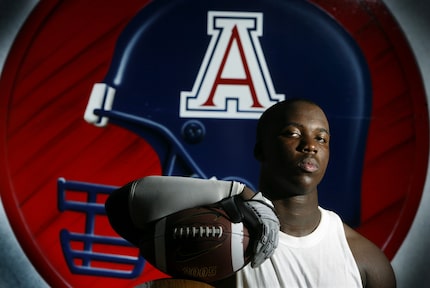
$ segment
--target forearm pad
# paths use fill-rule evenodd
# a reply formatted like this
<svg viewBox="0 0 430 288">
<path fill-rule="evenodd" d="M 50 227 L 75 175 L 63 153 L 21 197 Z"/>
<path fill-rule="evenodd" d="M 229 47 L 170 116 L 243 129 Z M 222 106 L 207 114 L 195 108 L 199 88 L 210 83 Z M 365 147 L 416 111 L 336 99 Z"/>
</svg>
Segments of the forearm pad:
<svg viewBox="0 0 430 288">
<path fill-rule="evenodd" d="M 135 226 L 141 228 L 147 223 L 153 221 L 182 210 L 199 206 L 213 204 L 225 198 L 240 194 L 244 188 L 244 184 L 238 182 L 208 179 L 200 179 L 187 177 L 167 176 L 148 176 L 133 182 L 130 189 L 129 200 L 129 206 L 130 216 Z"/>
</svg>

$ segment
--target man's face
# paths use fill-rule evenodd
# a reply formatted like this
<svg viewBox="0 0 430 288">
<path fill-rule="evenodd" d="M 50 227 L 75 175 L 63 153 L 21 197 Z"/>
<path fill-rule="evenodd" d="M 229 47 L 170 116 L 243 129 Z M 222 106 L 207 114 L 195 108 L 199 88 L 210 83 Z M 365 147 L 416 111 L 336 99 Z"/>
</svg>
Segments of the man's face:
<svg viewBox="0 0 430 288">
<path fill-rule="evenodd" d="M 330 138 L 328 121 L 323 111 L 318 107 L 310 103 L 304 102 L 296 102 L 290 104 L 282 113 L 281 117 L 277 117 L 276 123 L 271 123 L 267 129 L 263 142 L 262 179 L 262 187 L 271 187 L 271 194 L 275 193 L 277 195 L 266 195 L 273 200 L 285 197 L 286 192 L 292 195 L 302 194 L 314 191 L 324 176 L 329 160 L 329 142 Z"/>
</svg>

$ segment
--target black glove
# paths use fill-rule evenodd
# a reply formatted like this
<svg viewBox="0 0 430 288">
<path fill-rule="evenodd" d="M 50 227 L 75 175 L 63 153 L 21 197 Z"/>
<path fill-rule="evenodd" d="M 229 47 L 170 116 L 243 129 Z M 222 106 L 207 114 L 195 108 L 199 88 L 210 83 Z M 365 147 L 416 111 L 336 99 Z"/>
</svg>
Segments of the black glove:
<svg viewBox="0 0 430 288">
<path fill-rule="evenodd" d="M 278 244 L 278 236 L 280 225 L 279 220 L 273 208 L 262 200 L 257 200 L 258 198 L 262 199 L 261 193 L 257 193 L 251 200 L 245 200 L 239 195 L 227 198 L 218 203 L 220 204 L 234 223 L 243 222 L 254 239 L 260 239 L 254 243 L 254 257 L 250 265 L 254 268 L 260 265 L 273 254 Z"/>
</svg>

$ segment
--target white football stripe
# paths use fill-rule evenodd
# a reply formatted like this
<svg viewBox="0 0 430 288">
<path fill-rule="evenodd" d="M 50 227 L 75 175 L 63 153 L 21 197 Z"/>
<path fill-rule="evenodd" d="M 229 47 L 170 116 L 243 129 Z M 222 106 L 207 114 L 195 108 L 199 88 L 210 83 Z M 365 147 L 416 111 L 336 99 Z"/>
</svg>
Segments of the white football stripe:
<svg viewBox="0 0 430 288">
<path fill-rule="evenodd" d="M 238 270 L 244 266 L 244 256 L 243 237 L 244 233 L 243 228 L 243 224 L 241 223 L 231 223 L 231 245 L 232 265 L 233 271 L 237 271 Z"/>
</svg>

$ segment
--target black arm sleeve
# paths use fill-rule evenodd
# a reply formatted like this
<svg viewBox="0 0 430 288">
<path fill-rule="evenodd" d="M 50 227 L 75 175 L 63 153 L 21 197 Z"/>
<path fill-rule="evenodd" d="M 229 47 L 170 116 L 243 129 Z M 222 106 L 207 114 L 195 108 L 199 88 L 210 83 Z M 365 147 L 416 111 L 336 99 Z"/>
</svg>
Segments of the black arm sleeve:
<svg viewBox="0 0 430 288">
<path fill-rule="evenodd" d="M 139 242 L 140 234 L 140 230 L 135 227 L 130 216 L 129 209 L 129 196 L 130 190 L 132 183 L 130 183 L 118 189 L 113 191 L 108 198 L 105 203 L 105 208 L 109 222 L 113 229 L 122 237 L 128 241 L 135 246 L 138 246 Z"/>
</svg>

